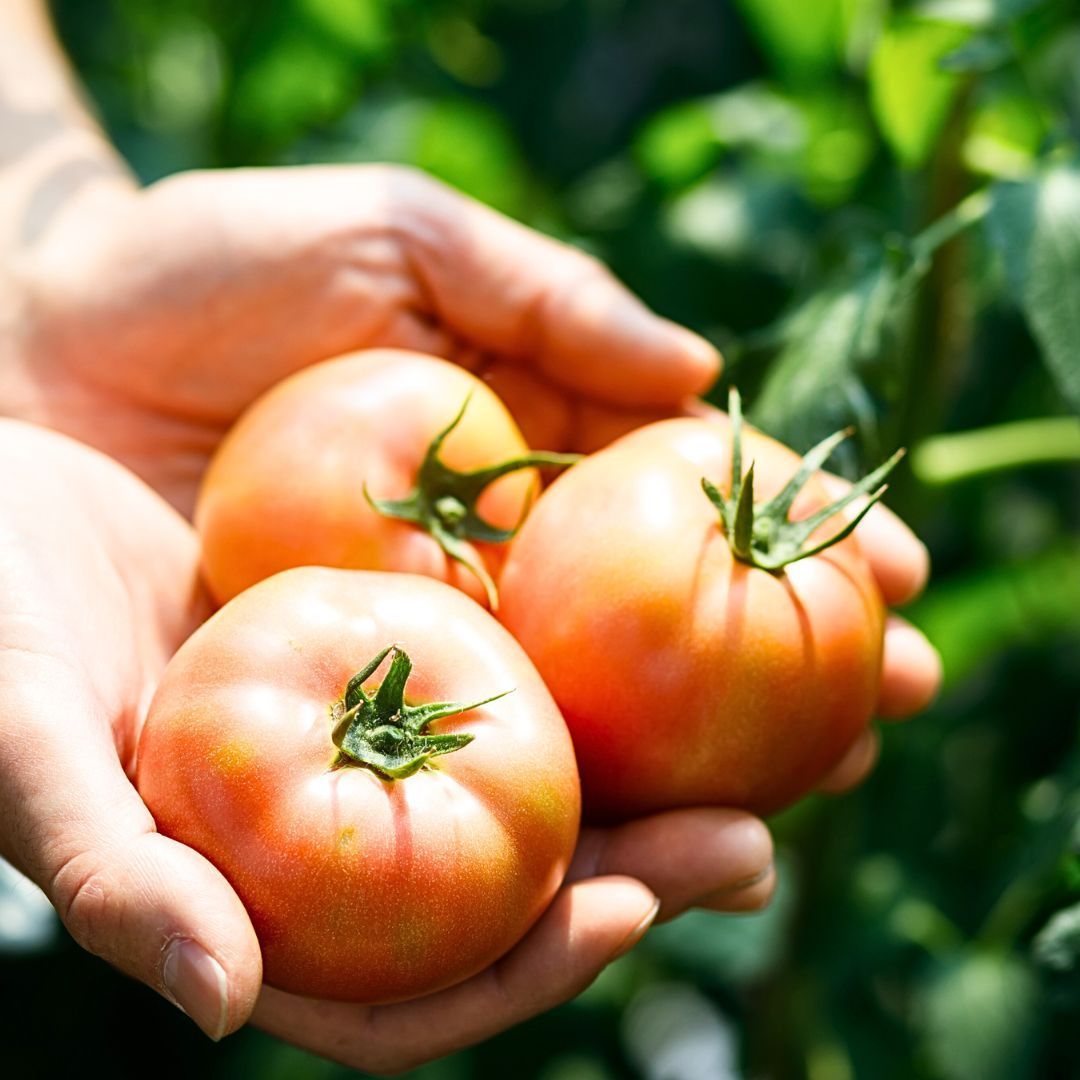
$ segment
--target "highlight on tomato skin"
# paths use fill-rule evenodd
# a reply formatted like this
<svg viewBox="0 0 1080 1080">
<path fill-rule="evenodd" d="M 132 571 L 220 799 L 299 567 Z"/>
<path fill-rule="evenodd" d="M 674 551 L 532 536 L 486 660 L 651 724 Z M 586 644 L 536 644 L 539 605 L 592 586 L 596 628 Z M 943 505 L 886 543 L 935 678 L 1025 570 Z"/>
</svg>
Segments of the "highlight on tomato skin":
<svg viewBox="0 0 1080 1080">
<path fill-rule="evenodd" d="M 497 602 L 494 584 L 503 556 L 502 548 L 527 512 L 537 488 L 536 466 L 555 467 L 571 464 L 577 457 L 530 451 L 509 412 L 490 388 L 459 366 L 429 355 L 394 349 L 376 349 L 350 354 L 309 367 L 276 385 L 249 407 L 221 444 L 203 480 L 194 516 L 202 543 L 204 576 L 219 604 L 275 572 L 303 565 L 418 573 L 450 583 L 493 609 Z"/>
<path fill-rule="evenodd" d="M 570 736 L 550 694 L 520 647 L 487 612 L 452 587 L 414 575 L 302 567 L 268 578 L 225 605 L 182 646 L 161 680 L 140 739 L 136 783 L 161 832 L 201 852 L 224 874 L 246 907 L 262 948 L 266 983 L 303 995 L 375 1004 L 408 999 L 463 981 L 504 955 L 540 916 L 561 884 L 576 844 L 580 812 L 579 784 Z"/>
<path fill-rule="evenodd" d="M 737 806 L 765 814 L 781 809 L 811 791 L 866 728 L 878 698 L 885 616 L 881 595 L 853 536 L 780 567 L 766 569 L 736 557 L 730 536 L 736 507 L 726 514 L 713 501 L 734 495 L 731 423 L 679 418 L 652 424 L 624 437 L 558 478 L 537 502 L 511 548 L 500 579 L 500 619 L 525 648 L 557 700 L 575 741 L 588 820 L 618 821 L 666 809 L 699 805 Z M 754 430 L 741 432 L 742 478 L 752 461 L 755 506 L 775 505 L 801 464 L 797 454 Z M 832 502 L 817 478 L 809 474 L 789 508 L 792 521 L 806 520 Z M 812 547 L 838 531 L 844 522 L 830 513 L 806 540 Z M 753 523 L 747 535 L 764 544 L 769 530 Z"/>
</svg>

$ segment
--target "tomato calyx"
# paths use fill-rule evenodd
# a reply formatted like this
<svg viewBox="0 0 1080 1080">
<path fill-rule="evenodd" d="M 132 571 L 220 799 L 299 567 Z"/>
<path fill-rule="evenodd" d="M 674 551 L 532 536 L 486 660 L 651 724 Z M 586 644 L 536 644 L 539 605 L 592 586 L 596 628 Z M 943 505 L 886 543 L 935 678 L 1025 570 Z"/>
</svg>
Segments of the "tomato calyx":
<svg viewBox="0 0 1080 1080">
<path fill-rule="evenodd" d="M 535 452 L 519 456 L 491 466 L 465 472 L 452 469 L 440 457 L 441 446 L 460 423 L 471 400 L 471 393 L 449 424 L 433 438 L 418 471 L 414 490 L 402 500 L 378 499 L 364 485 L 364 494 L 372 508 L 385 516 L 409 522 L 429 532 L 448 556 L 470 570 L 482 582 L 491 610 L 497 609 L 497 590 L 489 573 L 469 545 L 473 541 L 499 544 L 511 540 L 518 530 L 497 528 L 479 516 L 475 505 L 488 486 L 501 477 L 527 468 L 548 467 L 562 468 L 576 463 L 582 455 Z"/>
<path fill-rule="evenodd" d="M 427 734 L 429 723 L 475 709 L 505 696 L 512 691 L 508 690 L 474 703 L 437 702 L 420 705 L 408 705 L 403 695 L 412 670 L 412 661 L 400 646 L 392 644 L 382 649 L 370 662 L 349 680 L 342 697 L 330 708 L 334 725 L 331 738 L 339 753 L 331 768 L 365 766 L 385 780 L 400 780 L 412 775 L 428 764 L 431 758 L 460 750 L 474 740 L 473 734 Z M 361 685 L 373 675 L 389 654 L 392 660 L 386 676 L 372 696 Z"/>
<path fill-rule="evenodd" d="M 703 491 L 719 512 L 721 524 L 734 556 L 741 561 L 773 573 L 780 573 L 786 565 L 817 554 L 849 536 L 887 489 L 884 480 L 904 455 L 904 448 L 899 449 L 880 466 L 855 483 L 844 496 L 803 519 L 792 521 L 787 517 L 796 497 L 813 474 L 822 467 L 834 449 L 854 432 L 850 427 L 832 434 L 808 451 L 796 472 L 781 491 L 766 503 L 754 504 L 754 462 L 742 473 L 742 419 L 741 400 L 736 388 L 729 391 L 729 413 L 732 430 L 732 470 L 730 496 L 726 497 L 704 476 L 701 481 Z M 867 496 L 867 503 L 837 532 L 811 547 L 804 546 L 818 528 L 857 499 Z"/>
</svg>

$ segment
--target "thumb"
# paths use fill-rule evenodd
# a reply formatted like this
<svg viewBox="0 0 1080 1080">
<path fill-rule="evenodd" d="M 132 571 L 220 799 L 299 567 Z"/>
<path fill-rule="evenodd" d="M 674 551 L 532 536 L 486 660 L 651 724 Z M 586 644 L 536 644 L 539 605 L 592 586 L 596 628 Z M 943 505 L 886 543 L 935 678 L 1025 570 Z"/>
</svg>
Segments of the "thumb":
<svg viewBox="0 0 1080 1080">
<path fill-rule="evenodd" d="M 8 681 L 0 705 L 0 728 L 19 736 L 0 740 L 0 852 L 43 889 L 74 939 L 83 947 L 157 990 L 188 1014 L 209 1037 L 218 1039 L 242 1026 L 253 1009 L 261 984 L 261 956 L 256 936 L 241 902 L 223 876 L 199 853 L 157 833 L 151 816 L 121 767 L 109 724 L 78 675 L 51 659 L 31 658 L 18 681 Z M 99 713 L 70 726 L 56 722 L 56 701 L 67 702 L 66 721 L 90 710 Z"/>
</svg>

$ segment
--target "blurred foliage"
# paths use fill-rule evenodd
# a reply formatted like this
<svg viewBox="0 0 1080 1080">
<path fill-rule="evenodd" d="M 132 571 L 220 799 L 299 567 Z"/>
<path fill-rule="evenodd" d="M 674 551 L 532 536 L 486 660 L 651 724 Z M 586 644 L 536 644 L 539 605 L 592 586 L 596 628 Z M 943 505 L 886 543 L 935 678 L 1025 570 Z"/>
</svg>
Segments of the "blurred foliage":
<svg viewBox="0 0 1080 1080">
<path fill-rule="evenodd" d="M 776 1078 L 989 1080 L 1080 1076 L 1075 1020 L 1080 1003 L 1080 487 L 1075 410 L 1080 407 L 1080 5 L 1070 0 L 430 0 L 171 0 L 56 0 L 65 42 L 119 146 L 147 182 L 187 167 L 385 160 L 413 162 L 521 220 L 597 251 L 654 306 L 720 342 L 757 422 L 802 448 L 840 423 L 857 422 L 862 436 L 837 467 L 852 470 L 902 442 L 916 448 L 891 500 L 930 542 L 935 580 L 911 613 L 943 651 L 946 689 L 928 717 L 885 734 L 882 763 L 865 789 L 838 800 L 812 799 L 774 821 L 782 856 L 782 889 L 770 910 L 750 917 L 689 916 L 654 932 L 574 1003 L 418 1073 L 425 1080 L 529 1075 L 546 1080 Z M 214 1049 L 169 1008 L 62 942 L 43 955 L 5 958 L 3 984 L 22 988 L 4 1013 L 4 1074 L 64 1076 L 105 1061 L 114 1075 L 246 1076 L 291 1080 L 345 1076 L 346 1071 L 247 1031 Z"/>
</svg>

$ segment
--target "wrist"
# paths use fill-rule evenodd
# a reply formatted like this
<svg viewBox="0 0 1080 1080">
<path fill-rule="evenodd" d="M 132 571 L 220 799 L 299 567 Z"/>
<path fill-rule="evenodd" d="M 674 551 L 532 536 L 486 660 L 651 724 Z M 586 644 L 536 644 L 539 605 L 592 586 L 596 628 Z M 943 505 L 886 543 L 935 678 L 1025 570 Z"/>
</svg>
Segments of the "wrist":
<svg viewBox="0 0 1080 1080">
<path fill-rule="evenodd" d="M 78 86 L 50 26 L 44 4 L 36 0 L 6 0 L 0 8 L 0 251 L 7 261 L 17 259 L 43 239 L 64 214 L 76 210 L 102 190 L 134 189 L 137 183 L 100 128 Z"/>
</svg>

